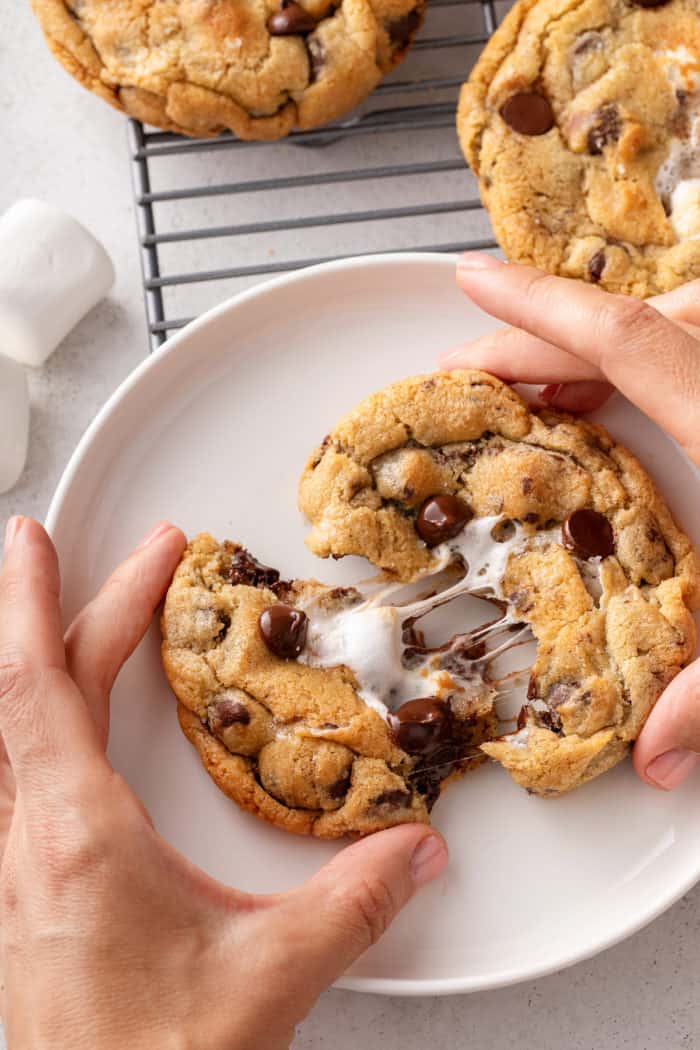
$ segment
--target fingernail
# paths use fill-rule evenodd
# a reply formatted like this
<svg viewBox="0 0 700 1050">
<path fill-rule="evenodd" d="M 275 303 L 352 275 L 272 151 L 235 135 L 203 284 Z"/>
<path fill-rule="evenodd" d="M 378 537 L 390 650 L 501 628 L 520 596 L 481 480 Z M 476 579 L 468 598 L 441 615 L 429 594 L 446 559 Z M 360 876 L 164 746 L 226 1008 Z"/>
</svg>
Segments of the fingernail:
<svg viewBox="0 0 700 1050">
<path fill-rule="evenodd" d="M 496 258 L 485 253 L 477 252 L 467 252 L 462 254 L 459 258 L 457 266 L 458 272 L 463 271 L 470 272 L 476 270 L 496 269 L 501 268 L 504 264 Z"/>
<path fill-rule="evenodd" d="M 459 360 L 464 351 L 458 347 L 440 354 L 438 359 L 440 367 L 444 368 L 448 368 L 455 364 L 459 364 Z"/>
<path fill-rule="evenodd" d="M 444 868 L 448 859 L 447 850 L 443 840 L 437 835 L 431 834 L 422 839 L 414 851 L 410 863 L 414 884 L 419 887 L 433 880 Z"/>
<path fill-rule="evenodd" d="M 23 516 L 14 516 L 9 519 L 6 526 L 4 541 L 4 552 L 8 553 L 21 527 L 24 520 Z"/>
<path fill-rule="evenodd" d="M 136 549 L 139 550 L 148 546 L 167 532 L 171 530 L 173 527 L 169 521 L 161 521 L 141 540 Z"/>
<path fill-rule="evenodd" d="M 549 384 L 543 387 L 538 394 L 539 400 L 545 403 L 550 404 L 556 401 L 564 388 L 564 384 Z"/>
<path fill-rule="evenodd" d="M 700 755 L 685 749 L 672 749 L 655 758 L 646 768 L 646 776 L 663 789 L 669 791 L 679 786 L 696 767 L 700 761 Z"/>
</svg>

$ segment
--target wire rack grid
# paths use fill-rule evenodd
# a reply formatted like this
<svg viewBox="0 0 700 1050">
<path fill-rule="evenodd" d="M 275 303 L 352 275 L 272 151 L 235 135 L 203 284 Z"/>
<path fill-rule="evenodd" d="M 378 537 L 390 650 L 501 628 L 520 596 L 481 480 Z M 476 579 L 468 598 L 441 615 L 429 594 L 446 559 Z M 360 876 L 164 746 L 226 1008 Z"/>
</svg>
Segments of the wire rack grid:
<svg viewBox="0 0 700 1050">
<path fill-rule="evenodd" d="M 278 143 L 243 142 L 226 133 L 215 139 L 189 139 L 129 121 L 129 142 L 148 325 L 152 350 L 194 317 L 238 291 L 269 276 L 345 256 L 386 251 L 420 250 L 450 252 L 495 246 L 488 219 L 480 204 L 476 182 L 459 152 L 454 125 L 457 93 L 483 46 L 510 5 L 500 0 L 429 0 L 426 21 L 405 62 L 349 117 L 320 129 L 295 133 Z"/>
</svg>

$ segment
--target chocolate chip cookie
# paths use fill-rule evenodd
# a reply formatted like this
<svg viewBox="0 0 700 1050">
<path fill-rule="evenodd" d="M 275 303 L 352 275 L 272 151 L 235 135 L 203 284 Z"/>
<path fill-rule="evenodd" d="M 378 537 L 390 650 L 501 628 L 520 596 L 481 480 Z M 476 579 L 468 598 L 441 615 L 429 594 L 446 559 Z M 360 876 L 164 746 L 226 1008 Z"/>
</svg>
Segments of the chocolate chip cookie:
<svg viewBox="0 0 700 1050">
<path fill-rule="evenodd" d="M 700 21 L 695 4 L 683 0 L 520 0 L 488 43 L 460 96 L 457 123 L 463 152 L 479 179 L 482 200 L 489 211 L 497 238 L 510 259 L 539 266 L 551 272 L 600 284 L 608 290 L 642 296 L 663 292 L 700 275 Z"/>
<path fill-rule="evenodd" d="M 228 128 L 241 139 L 279 139 L 295 128 L 309 129 L 338 117 L 360 103 L 404 56 L 423 19 L 424 0 L 122 0 L 118 4 L 97 0 L 31 0 L 52 52 L 76 79 L 118 109 L 150 125 L 192 136 L 213 136 Z"/>
<path fill-rule="evenodd" d="M 482 641 L 464 636 L 441 650 L 430 650 L 413 625 L 421 604 L 396 605 L 387 591 L 368 595 L 355 588 L 330 588 L 314 581 L 286 581 L 239 546 L 200 535 L 188 546 L 168 593 L 162 619 L 164 668 L 178 700 L 179 722 L 215 783 L 244 809 L 286 830 L 328 838 L 367 833 L 402 822 L 425 821 L 443 783 L 484 758 L 477 746 L 497 733 L 493 686 L 473 669 L 486 664 L 474 650 Z"/>
<path fill-rule="evenodd" d="M 492 656 L 529 634 L 537 643 L 525 704 L 512 731 L 483 744 L 481 750 L 502 763 L 518 783 L 539 795 L 556 795 L 576 787 L 614 765 L 625 755 L 661 692 L 692 654 L 696 633 L 690 610 L 700 607 L 700 561 L 639 462 L 599 426 L 547 410 L 532 410 L 515 392 L 485 372 L 467 371 L 410 378 L 370 396 L 339 422 L 309 459 L 300 483 L 300 506 L 312 525 L 307 544 L 319 556 L 365 555 L 395 586 L 421 579 L 433 592 L 432 602 L 446 602 L 466 591 L 500 603 L 501 619 L 478 635 L 446 642 L 438 662 L 432 656 L 423 694 L 452 703 L 451 683 L 441 695 L 433 674 L 457 664 L 459 681 L 498 702 L 514 685 L 513 675 L 498 679 Z M 353 670 L 363 689 L 372 681 L 380 629 L 367 623 L 364 633 L 330 630 L 316 642 L 316 659 L 330 667 L 336 661 Z M 403 663 L 426 656 L 415 637 L 426 606 L 403 606 L 411 618 L 408 652 L 401 653 Z M 457 579 L 438 583 L 446 570 L 457 574 Z M 395 701 L 405 699 L 401 683 Z"/>
</svg>

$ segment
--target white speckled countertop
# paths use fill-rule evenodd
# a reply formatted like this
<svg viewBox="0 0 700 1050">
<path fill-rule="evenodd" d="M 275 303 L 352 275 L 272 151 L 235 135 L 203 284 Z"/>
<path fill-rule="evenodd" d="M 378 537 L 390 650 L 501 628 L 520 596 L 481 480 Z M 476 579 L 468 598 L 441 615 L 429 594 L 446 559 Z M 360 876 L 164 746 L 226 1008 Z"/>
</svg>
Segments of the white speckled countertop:
<svg viewBox="0 0 700 1050">
<path fill-rule="evenodd" d="M 26 2 L 0 0 L 0 212 L 21 196 L 33 195 L 66 208 L 96 233 L 111 253 L 118 275 L 113 294 L 83 321 L 42 371 L 30 374 L 33 417 L 29 466 L 18 487 L 0 499 L 0 529 L 13 512 L 44 516 L 54 487 L 80 435 L 102 403 L 145 354 L 147 345 L 123 118 L 83 91 L 50 58 Z M 404 1000 L 330 991 L 300 1028 L 295 1046 L 301 1050 L 408 1050 L 472 1048 L 476 1050 L 624 1050 L 678 1050 L 700 1044 L 700 889 L 696 888 L 660 919 L 628 941 L 583 964 L 535 983 L 463 997 Z"/>
</svg>

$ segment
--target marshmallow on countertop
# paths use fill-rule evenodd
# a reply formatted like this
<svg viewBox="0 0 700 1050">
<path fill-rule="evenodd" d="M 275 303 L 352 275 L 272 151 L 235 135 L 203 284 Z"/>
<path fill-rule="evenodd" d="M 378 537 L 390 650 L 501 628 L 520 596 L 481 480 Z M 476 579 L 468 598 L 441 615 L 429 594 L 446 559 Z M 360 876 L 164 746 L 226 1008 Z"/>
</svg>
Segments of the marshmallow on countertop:
<svg viewBox="0 0 700 1050">
<path fill-rule="evenodd" d="M 77 221 L 57 208 L 34 199 L 17 201 L 0 219 L 0 352 L 26 365 L 40 366 L 84 315 L 106 295 L 114 282 L 114 268 L 103 246 Z"/>
<path fill-rule="evenodd" d="M 30 412 L 27 379 L 22 367 L 8 358 L 0 356 L 0 494 L 6 492 L 16 484 L 24 468 L 27 454 L 29 432 Z"/>
</svg>

